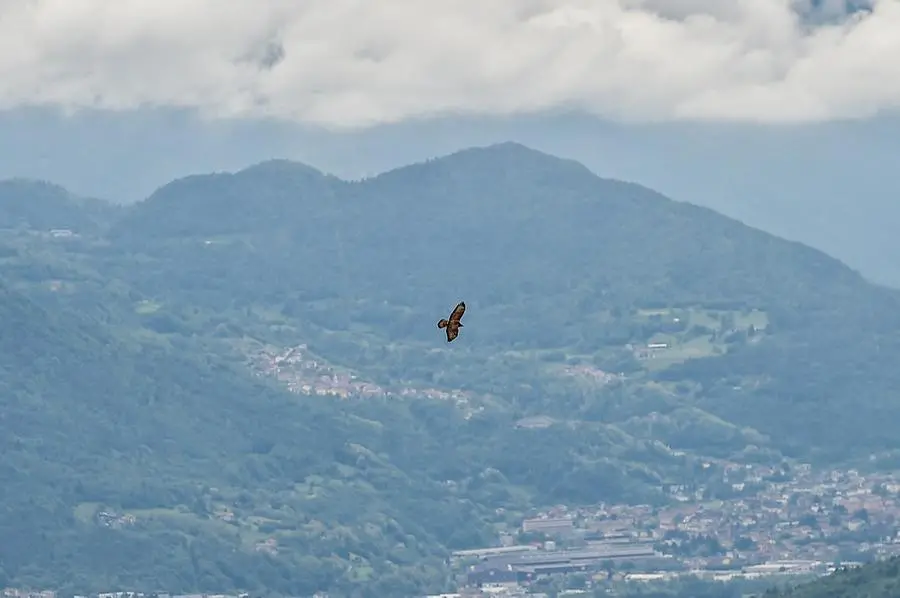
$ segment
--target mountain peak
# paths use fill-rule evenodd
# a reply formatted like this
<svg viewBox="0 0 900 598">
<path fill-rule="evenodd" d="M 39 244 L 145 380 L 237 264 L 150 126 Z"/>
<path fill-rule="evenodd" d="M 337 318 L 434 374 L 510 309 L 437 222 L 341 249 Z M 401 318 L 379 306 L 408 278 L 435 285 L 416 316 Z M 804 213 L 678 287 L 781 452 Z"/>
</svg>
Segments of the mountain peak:
<svg viewBox="0 0 900 598">
<path fill-rule="evenodd" d="M 100 200 L 84 198 L 75 195 L 59 185 L 47 181 L 25 178 L 0 179 L 0 226 L 13 227 L 23 225 L 33 229 L 68 228 L 79 231 L 94 230 L 102 211 L 111 209 L 111 205 Z"/>
<path fill-rule="evenodd" d="M 3 203 L 26 201 L 30 203 L 37 203 L 51 207 L 57 207 L 63 205 L 77 205 L 80 199 L 62 186 L 45 180 L 17 177 L 0 180 L 0 199 Z"/>
<path fill-rule="evenodd" d="M 577 161 L 551 155 L 513 141 L 507 141 L 489 145 L 466 148 L 455 152 L 391 170 L 374 177 L 382 183 L 392 184 L 397 180 L 411 176 L 415 178 L 459 179 L 497 182 L 501 180 L 519 179 L 538 185 L 545 185 L 552 182 L 558 183 L 564 180 L 569 184 L 576 182 L 581 183 L 596 182 L 599 178 L 586 167 Z"/>
<path fill-rule="evenodd" d="M 250 166 L 236 172 L 233 176 L 286 176 L 294 178 L 336 178 L 302 162 L 279 158 L 275 159 L 266 160 Z"/>
<path fill-rule="evenodd" d="M 464 149 L 434 160 L 438 162 L 444 160 L 451 162 L 462 160 L 492 160 L 504 165 L 515 166 L 539 166 L 543 169 L 559 168 L 571 172 L 577 171 L 584 174 L 591 173 L 589 169 L 579 162 L 550 154 L 530 147 L 516 141 L 505 141 L 484 146 L 478 146 Z"/>
<path fill-rule="evenodd" d="M 124 230 L 132 230 L 128 234 L 138 238 L 145 235 L 146 223 L 153 222 L 151 236 L 182 236 L 227 234 L 251 230 L 269 230 L 285 226 L 285 223 L 299 218 L 304 213 L 303 202 L 318 202 L 324 197 L 330 197 L 335 189 L 345 184 L 342 180 L 305 164 L 285 159 L 273 159 L 258 163 L 233 173 L 225 172 L 187 176 L 173 181 L 159 188 L 149 197 L 136 205 L 127 216 L 119 221 L 112 235 L 124 234 Z"/>
</svg>

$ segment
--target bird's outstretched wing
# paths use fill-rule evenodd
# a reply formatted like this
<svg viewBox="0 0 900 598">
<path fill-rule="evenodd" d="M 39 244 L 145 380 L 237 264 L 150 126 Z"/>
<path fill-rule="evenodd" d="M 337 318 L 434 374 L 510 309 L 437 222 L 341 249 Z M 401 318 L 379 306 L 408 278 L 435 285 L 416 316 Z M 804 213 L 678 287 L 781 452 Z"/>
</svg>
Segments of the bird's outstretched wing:
<svg viewBox="0 0 900 598">
<path fill-rule="evenodd" d="M 438 328 L 446 327 L 447 342 L 451 342 L 458 337 L 461 324 L 461 319 L 466 310 L 466 306 L 464 302 L 460 302 L 449 316 L 449 320 L 441 320 L 438 324 Z M 444 322 L 444 326 L 440 325 Z"/>
<path fill-rule="evenodd" d="M 466 308 L 465 302 L 459 302 L 450 315 L 449 320 L 449 324 L 459 324 L 465 312 Z"/>
</svg>

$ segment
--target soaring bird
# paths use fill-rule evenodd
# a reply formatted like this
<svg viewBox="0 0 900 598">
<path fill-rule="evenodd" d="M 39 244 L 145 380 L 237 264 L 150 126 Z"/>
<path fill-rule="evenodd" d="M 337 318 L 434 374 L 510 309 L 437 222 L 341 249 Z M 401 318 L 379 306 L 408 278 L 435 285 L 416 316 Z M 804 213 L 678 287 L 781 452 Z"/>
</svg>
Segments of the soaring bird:
<svg viewBox="0 0 900 598">
<path fill-rule="evenodd" d="M 464 326 L 462 325 L 461 320 L 466 309 L 465 302 L 459 302 L 450 315 L 448 319 L 441 319 L 437 324 L 438 329 L 446 328 L 447 342 L 451 342 L 456 339 L 459 333 L 459 329 Z"/>
</svg>

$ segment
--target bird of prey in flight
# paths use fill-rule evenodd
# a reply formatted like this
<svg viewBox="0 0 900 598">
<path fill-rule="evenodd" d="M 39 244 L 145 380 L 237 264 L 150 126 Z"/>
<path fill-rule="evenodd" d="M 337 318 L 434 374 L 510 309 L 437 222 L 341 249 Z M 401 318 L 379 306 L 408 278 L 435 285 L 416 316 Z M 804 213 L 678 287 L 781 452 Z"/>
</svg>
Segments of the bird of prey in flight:
<svg viewBox="0 0 900 598">
<path fill-rule="evenodd" d="M 462 325 L 461 320 L 466 309 L 465 302 L 460 302 L 453 310 L 448 319 L 442 319 L 437 323 L 437 327 L 440 329 L 446 328 L 447 342 L 451 342 L 456 339 L 459 333 L 459 329 L 464 326 Z"/>
</svg>

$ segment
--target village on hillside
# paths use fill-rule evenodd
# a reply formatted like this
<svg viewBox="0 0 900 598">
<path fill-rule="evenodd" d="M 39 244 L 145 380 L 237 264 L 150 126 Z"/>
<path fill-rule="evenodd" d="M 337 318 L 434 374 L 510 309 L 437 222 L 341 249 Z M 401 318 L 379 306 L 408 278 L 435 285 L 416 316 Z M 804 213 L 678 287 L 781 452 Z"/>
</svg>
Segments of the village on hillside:
<svg viewBox="0 0 900 598">
<path fill-rule="evenodd" d="M 247 353 L 251 369 L 259 375 L 274 377 L 292 392 L 305 395 L 331 396 L 342 399 L 382 397 L 418 397 L 452 402 L 469 417 L 483 409 L 473 393 L 460 390 L 445 390 L 407 386 L 390 389 L 359 378 L 356 374 L 334 366 L 310 354 L 306 344 L 282 349 L 258 343 Z"/>
</svg>

